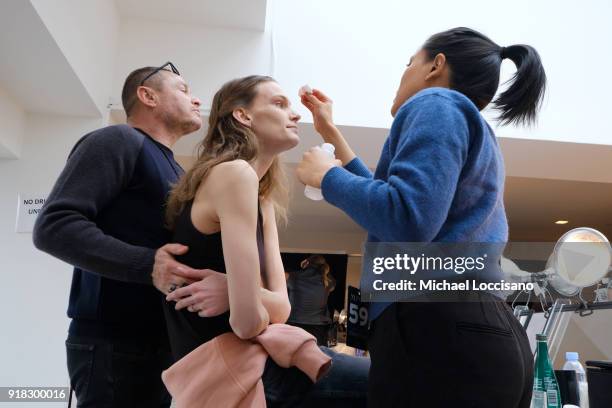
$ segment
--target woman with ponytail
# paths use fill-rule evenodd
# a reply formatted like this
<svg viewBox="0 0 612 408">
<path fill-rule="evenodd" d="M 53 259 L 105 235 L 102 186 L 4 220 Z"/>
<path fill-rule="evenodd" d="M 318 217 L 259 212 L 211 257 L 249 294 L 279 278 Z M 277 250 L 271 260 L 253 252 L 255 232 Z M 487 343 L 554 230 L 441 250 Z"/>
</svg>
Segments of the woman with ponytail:
<svg viewBox="0 0 612 408">
<path fill-rule="evenodd" d="M 494 133 L 480 113 L 489 103 L 498 111 L 500 123 L 533 124 L 544 94 L 546 77 L 538 52 L 529 45 L 500 46 L 484 35 L 469 28 L 456 28 L 433 35 L 412 57 L 402 77 L 390 111 L 394 119 L 374 175 L 356 155 L 332 121 L 332 101 L 318 89 L 302 96 L 302 102 L 313 114 L 315 128 L 325 141 L 334 144 L 341 167 L 317 147 L 307 151 L 297 169 L 298 178 L 305 184 L 321 188 L 326 201 L 341 209 L 368 232 L 368 242 L 505 243 L 508 238 L 508 226 L 503 202 L 504 182 L 504 163 Z M 371 303 L 369 349 L 372 355 L 368 389 L 368 401 L 370 407 L 491 407 L 502 408 L 529 407 L 533 378 L 533 359 L 525 332 L 501 297 L 488 292 L 468 293 L 464 302 L 437 302 Z M 511 60 L 517 69 L 506 90 L 495 98 L 499 85 L 500 69 L 503 59 Z M 365 272 L 362 276 L 362 292 L 371 278 Z"/>
</svg>

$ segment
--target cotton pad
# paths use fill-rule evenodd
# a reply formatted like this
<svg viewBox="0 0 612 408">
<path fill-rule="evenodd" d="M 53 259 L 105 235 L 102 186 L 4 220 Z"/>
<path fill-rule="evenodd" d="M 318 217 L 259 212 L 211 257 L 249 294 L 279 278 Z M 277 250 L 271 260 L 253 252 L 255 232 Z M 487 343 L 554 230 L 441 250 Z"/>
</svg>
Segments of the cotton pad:
<svg viewBox="0 0 612 408">
<path fill-rule="evenodd" d="M 306 94 L 312 94 L 312 90 L 309 85 L 303 85 L 299 90 L 298 95 L 301 97 Z"/>
</svg>

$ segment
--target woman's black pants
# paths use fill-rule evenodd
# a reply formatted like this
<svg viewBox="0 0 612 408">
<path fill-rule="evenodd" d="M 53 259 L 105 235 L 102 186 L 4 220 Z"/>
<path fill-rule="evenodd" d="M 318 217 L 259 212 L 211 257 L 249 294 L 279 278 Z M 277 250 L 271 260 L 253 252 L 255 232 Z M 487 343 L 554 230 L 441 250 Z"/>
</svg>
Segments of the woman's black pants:
<svg viewBox="0 0 612 408">
<path fill-rule="evenodd" d="M 533 381 L 533 356 L 524 330 L 506 303 L 497 300 L 490 294 L 470 294 L 468 301 L 457 303 L 439 302 L 393 303 L 371 324 L 369 344 L 371 359 L 368 387 L 368 407 L 461 408 L 529 408 Z"/>
</svg>

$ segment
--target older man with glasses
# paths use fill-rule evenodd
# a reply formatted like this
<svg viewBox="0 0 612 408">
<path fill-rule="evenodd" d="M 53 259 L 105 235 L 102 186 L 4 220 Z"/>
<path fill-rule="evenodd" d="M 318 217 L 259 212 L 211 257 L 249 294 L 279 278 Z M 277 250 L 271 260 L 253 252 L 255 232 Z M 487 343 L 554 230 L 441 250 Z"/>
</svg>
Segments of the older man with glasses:
<svg viewBox="0 0 612 408">
<path fill-rule="evenodd" d="M 168 62 L 160 67 L 146 67 L 135 70 L 126 77 L 122 93 L 122 102 L 127 115 L 127 125 L 108 126 L 85 135 L 75 145 L 36 222 L 33 238 L 36 247 L 74 266 L 68 310 L 71 321 L 66 342 L 67 362 L 71 385 L 75 390 L 79 407 L 161 407 L 170 405 L 170 397 L 161 381 L 161 372 L 172 363 L 162 308 L 163 296 L 174 288 L 199 279 L 201 272 L 175 262 L 173 256 L 185 253 L 189 249 L 181 245 L 168 243 L 171 236 L 164 226 L 163 210 L 169 189 L 184 172 L 175 160 L 171 148 L 178 139 L 199 129 L 202 124 L 199 99 L 191 95 L 189 86 L 172 63 Z"/>
</svg>

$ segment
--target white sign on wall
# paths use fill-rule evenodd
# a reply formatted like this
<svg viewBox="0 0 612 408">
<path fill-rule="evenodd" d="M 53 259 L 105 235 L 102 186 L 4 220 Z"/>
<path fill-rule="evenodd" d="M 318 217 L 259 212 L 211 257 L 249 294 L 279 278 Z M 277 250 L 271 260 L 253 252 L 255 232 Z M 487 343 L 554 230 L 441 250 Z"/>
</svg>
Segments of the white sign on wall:
<svg viewBox="0 0 612 408">
<path fill-rule="evenodd" d="M 36 218 L 46 200 L 47 196 L 46 194 L 20 194 L 18 196 L 17 214 L 16 225 L 16 232 L 32 232 Z"/>
</svg>

